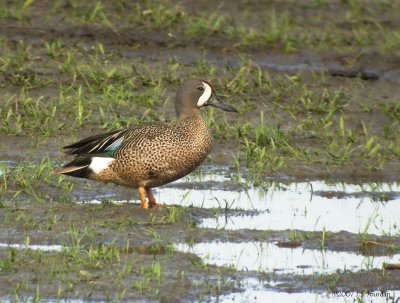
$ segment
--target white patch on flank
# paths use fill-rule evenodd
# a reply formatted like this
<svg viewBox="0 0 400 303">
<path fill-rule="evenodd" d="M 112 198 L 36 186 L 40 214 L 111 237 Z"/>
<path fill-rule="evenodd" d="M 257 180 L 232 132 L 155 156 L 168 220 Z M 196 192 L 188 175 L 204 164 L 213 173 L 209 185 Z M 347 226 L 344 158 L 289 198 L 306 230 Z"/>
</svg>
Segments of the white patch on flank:
<svg viewBox="0 0 400 303">
<path fill-rule="evenodd" d="M 91 163 L 88 168 L 92 170 L 96 175 L 105 169 L 115 160 L 114 158 L 102 157 L 93 157 Z"/>
<path fill-rule="evenodd" d="M 197 105 L 199 107 L 203 106 L 205 102 L 207 102 L 211 96 L 212 92 L 211 86 L 204 82 L 201 83 L 203 83 L 204 91 L 203 93 L 198 100 Z"/>
</svg>

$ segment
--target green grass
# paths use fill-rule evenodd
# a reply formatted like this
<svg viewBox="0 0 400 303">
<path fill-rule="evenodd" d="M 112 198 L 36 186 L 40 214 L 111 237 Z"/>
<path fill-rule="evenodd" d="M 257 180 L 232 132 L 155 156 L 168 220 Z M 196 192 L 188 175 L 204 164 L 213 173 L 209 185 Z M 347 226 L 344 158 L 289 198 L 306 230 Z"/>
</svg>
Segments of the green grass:
<svg viewBox="0 0 400 303">
<path fill-rule="evenodd" d="M 391 1 L 369 2 L 367 6 L 360 1 L 345 1 L 333 4 L 326 2 L 292 5 L 269 5 L 264 9 L 258 10 L 250 5 L 243 4 L 239 5 L 241 13 L 233 15 L 222 4 L 211 12 L 193 8 L 189 5 L 178 5 L 172 1 L 142 1 L 135 3 L 131 3 L 124 1 L 106 1 L 102 0 L 86 2 L 57 0 L 47 4 L 52 13 L 43 18 L 45 22 L 53 22 L 59 18 L 68 24 L 99 25 L 109 29 L 116 35 L 120 35 L 127 28 L 134 28 L 141 31 L 160 31 L 169 36 L 185 34 L 206 44 L 209 36 L 221 36 L 235 41 L 234 46 L 243 48 L 278 47 L 287 52 L 307 48 L 321 50 L 327 50 L 331 49 L 346 50 L 377 47 L 384 52 L 397 51 L 400 44 L 400 33 L 397 27 L 385 22 L 385 18 L 395 18 L 395 12 L 400 6 L 399 1 Z M 34 15 L 40 8 L 35 1 L 26 0 L 3 4 L 0 7 L 0 18 L 17 21 L 23 24 L 30 24 Z M 53 44 L 48 47 L 50 54 L 54 54 Z M 330 12 L 337 11 L 336 15 Z"/>
<path fill-rule="evenodd" d="M 171 243 L 188 238 L 197 241 L 207 233 L 195 228 L 196 221 L 189 209 L 174 207 L 142 217 L 135 215 L 137 208 L 119 214 L 112 199 L 97 206 L 79 205 L 79 211 L 85 210 L 87 219 L 74 215 L 73 188 L 90 188 L 91 184 L 52 174 L 53 169 L 66 160 L 59 150 L 65 145 L 85 136 L 148 121 L 171 121 L 175 118 L 173 102 L 177 87 L 184 78 L 197 77 L 213 80 L 219 97 L 238 108 L 239 114 L 225 113 L 213 108 L 203 110 L 204 117 L 215 138 L 214 150 L 207 162 L 232 166 L 235 171 L 232 178 L 240 181 L 244 178 L 253 185 L 267 185 L 274 174 L 307 176 L 307 169 L 317 171 L 317 176 L 332 176 L 355 167 L 363 176 L 388 176 L 400 168 L 400 109 L 397 86 L 385 80 L 365 81 L 360 78 L 332 77 L 328 71 L 281 70 L 272 68 L 258 57 L 276 56 L 277 67 L 292 64 L 287 59 L 331 60 L 344 68 L 356 69 L 369 60 L 398 62 L 400 39 L 398 14 L 400 1 L 309 1 L 305 3 L 279 1 L 260 7 L 250 1 L 241 1 L 229 7 L 224 2 L 215 7 L 162 0 L 132 2 L 95 0 L 90 2 L 72 0 L 42 1 L 2 1 L 0 5 L 0 21 L 5 27 L 0 36 L 0 125 L 2 161 L 15 153 L 12 163 L 0 162 L 0 202 L 2 227 L 18 230 L 14 236 L 26 243 L 37 243 L 36 234 L 46 234 L 45 242 L 60 241 L 65 247 L 62 251 L 49 253 L 24 249 L 0 250 L 0 271 L 14 277 L 8 285 L 16 301 L 24 300 L 23 294 L 32 294 L 32 299 L 90 297 L 79 286 L 110 301 L 150 299 L 161 300 L 168 282 L 168 290 L 177 287 L 182 297 L 202 301 L 207 294 L 220 294 L 235 272 L 231 269 L 215 268 L 196 258 L 173 251 Z M 291 229 L 286 235 L 291 241 L 314 239 L 322 250 L 329 246 L 332 234 L 327 230 L 315 235 Z M 320 277 L 327 290 L 335 290 L 340 280 L 339 273 Z M 210 211 L 209 215 L 219 216 L 232 210 L 232 201 L 219 200 L 220 207 Z M 369 240 L 368 229 L 377 216 L 373 213 L 358 237 L 364 242 Z M 131 246 L 140 241 L 146 249 Z M 381 202 L 388 198 L 383 195 L 375 198 Z M 95 218 L 100 212 L 104 218 Z"/>
<path fill-rule="evenodd" d="M 71 217 L 66 220 L 70 222 L 69 228 L 65 229 L 66 219 L 60 210 L 52 210 L 53 205 L 47 204 L 40 208 L 44 215 L 35 218 L 30 213 L 36 210 L 29 211 L 25 209 L 16 211 L 5 209 L 2 213 L 2 226 L 17 226 L 27 234 L 24 241 L 25 248 L 17 249 L 12 248 L 0 250 L 0 270 L 4 273 L 14 276 L 3 286 L 11 290 L 11 295 L 18 299 L 29 293 L 36 294 L 38 298 L 56 297 L 60 299 L 70 296 L 87 296 L 91 293 L 100 293 L 102 297 L 112 300 L 122 300 L 127 296 L 132 300 L 137 300 L 145 298 L 159 299 L 170 291 L 169 285 L 185 281 L 179 294 L 183 294 L 191 296 L 207 293 L 217 293 L 220 286 L 229 284 L 223 277 L 226 271 L 205 267 L 193 261 L 192 256 L 180 253 L 176 256 L 171 244 L 167 242 L 169 236 L 165 234 L 165 230 L 171 222 L 165 222 L 165 227 L 158 230 L 163 234 L 158 234 L 151 225 L 145 228 L 133 225 L 115 229 L 107 235 L 113 235 L 111 239 L 104 241 L 98 241 L 104 235 L 101 231 L 110 218 L 106 216 L 98 219 L 92 218 L 84 219 Z M 31 232 L 37 230 L 48 234 L 55 233 L 60 235 L 56 241 L 63 243 L 61 251 L 48 252 L 30 249 L 30 244 L 37 244 L 38 238 Z M 137 238 L 146 235 L 146 241 L 153 241 L 151 246 L 132 246 L 131 242 L 138 243 L 134 239 L 130 240 L 125 237 L 133 232 Z M 52 226 L 44 230 L 46 219 L 52 220 Z M 199 277 L 192 281 L 188 280 L 187 275 L 190 279 L 194 276 Z M 190 285 L 194 287 L 195 291 L 186 288 Z M 160 214 L 156 214 L 158 220 L 162 219 Z M 119 218 L 114 216 L 113 221 Z M 180 273 L 178 278 L 176 272 Z M 13 275 L 18 272 L 18 276 Z M 216 290 L 215 285 L 219 285 Z"/>
<path fill-rule="evenodd" d="M 67 201 L 70 199 L 69 194 L 73 188 L 73 183 L 68 180 L 63 176 L 53 176 L 54 167 L 52 162 L 47 157 L 42 159 L 39 163 L 33 162 L 21 162 L 14 167 L 10 167 L 3 165 L 0 183 L 0 199 L 8 200 L 9 198 L 17 209 L 20 202 L 25 199 L 40 204 L 44 201 L 52 201 L 52 194 L 47 192 L 49 188 L 59 189 L 65 192 L 59 197 L 61 201 Z"/>
<path fill-rule="evenodd" d="M 399 117 L 396 99 L 375 103 L 362 101 L 366 96 L 358 94 L 363 80 L 356 79 L 351 86 L 329 87 L 326 75 L 313 74 L 313 83 L 298 74 L 273 75 L 250 60 L 244 58 L 237 67 L 218 68 L 204 59 L 189 67 L 171 60 L 160 69 L 149 68 L 146 64 L 126 59 L 111 51 L 107 51 L 102 44 L 95 44 L 90 52 L 84 52 L 78 48 L 65 47 L 70 51 L 57 51 L 64 46 L 61 40 L 36 46 L 35 53 L 41 49 L 46 53 L 45 64 L 51 71 L 47 73 L 37 72 L 37 64 L 31 47 L 25 43 L 13 45 L 4 41 L 3 59 L 1 69 L 9 75 L 1 86 L 10 91 L 4 95 L 3 105 L 0 109 L 0 130 L 11 135 L 31 136 L 34 145 L 65 131 L 73 133 L 82 129 L 94 128 L 99 132 L 123 127 L 145 121 L 169 121 L 173 119 L 173 96 L 180 79 L 195 75 L 210 75 L 216 80 L 218 94 L 239 108 L 239 115 L 229 115 L 210 108 L 205 117 L 217 140 L 233 142 L 237 147 L 233 150 L 237 167 L 244 166 L 251 172 L 252 178 L 260 179 L 263 174 L 289 168 L 293 162 L 309 163 L 326 167 L 328 171 L 358 160 L 366 171 L 383 170 L 387 161 L 396 161 L 400 154 Z M 366 115 L 375 116 L 383 115 L 387 118 L 382 126 L 378 118 L 370 120 Z M 261 111 L 261 117 L 249 120 L 249 116 L 258 116 Z M 353 117 L 361 111 L 363 118 Z M 11 56 L 17 48 L 17 58 Z"/>
</svg>

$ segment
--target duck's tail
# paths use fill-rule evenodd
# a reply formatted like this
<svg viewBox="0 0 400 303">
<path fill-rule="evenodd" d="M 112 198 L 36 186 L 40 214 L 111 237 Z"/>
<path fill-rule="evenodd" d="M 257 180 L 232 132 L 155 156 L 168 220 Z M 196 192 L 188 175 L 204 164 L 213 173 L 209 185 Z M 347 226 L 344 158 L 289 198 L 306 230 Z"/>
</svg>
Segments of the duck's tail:
<svg viewBox="0 0 400 303">
<path fill-rule="evenodd" d="M 66 164 L 62 167 L 57 168 L 53 173 L 56 174 L 63 174 L 76 177 L 83 178 L 90 178 L 91 173 L 93 173 L 91 169 L 89 167 L 92 161 L 92 157 L 78 156 L 70 162 Z"/>
</svg>

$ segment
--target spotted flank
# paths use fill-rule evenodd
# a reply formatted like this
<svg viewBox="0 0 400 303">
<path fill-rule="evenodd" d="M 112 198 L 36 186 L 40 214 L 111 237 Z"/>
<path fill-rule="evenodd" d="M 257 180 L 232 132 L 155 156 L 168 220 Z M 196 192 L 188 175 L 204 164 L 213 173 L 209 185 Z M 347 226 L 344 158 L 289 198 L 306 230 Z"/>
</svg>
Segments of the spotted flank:
<svg viewBox="0 0 400 303">
<path fill-rule="evenodd" d="M 155 207 L 159 206 L 156 202 L 151 189 L 181 178 L 192 171 L 201 164 L 211 149 L 212 143 L 212 136 L 200 112 L 201 107 L 212 106 L 230 112 L 237 111 L 233 107 L 219 100 L 211 83 L 204 80 L 192 79 L 184 82 L 178 90 L 175 102 L 175 108 L 178 117 L 176 121 L 168 123 L 158 122 L 150 122 L 134 125 L 128 128 L 91 136 L 64 147 L 67 155 L 74 155 L 72 161 L 57 169 L 55 173 L 113 183 L 137 189 L 139 194 L 142 208 Z"/>
</svg>

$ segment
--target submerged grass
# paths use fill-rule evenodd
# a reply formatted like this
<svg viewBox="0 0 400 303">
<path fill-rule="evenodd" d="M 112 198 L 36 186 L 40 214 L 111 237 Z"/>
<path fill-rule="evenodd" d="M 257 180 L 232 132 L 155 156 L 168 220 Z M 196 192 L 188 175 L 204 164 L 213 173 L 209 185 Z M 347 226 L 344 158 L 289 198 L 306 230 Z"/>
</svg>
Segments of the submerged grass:
<svg viewBox="0 0 400 303">
<path fill-rule="evenodd" d="M 1 248 L 0 253 L 0 269 L 8 278 L 2 280 L 1 295 L 6 289 L 13 291 L 9 294 L 21 299 L 27 294 L 34 294 L 39 287 L 41 297 L 46 298 L 87 297 L 114 300 L 135 300 L 150 299 L 159 300 L 166 296 L 170 296 L 171 287 L 180 289 L 179 295 L 187 297 L 217 292 L 211 285 L 218 283 L 220 287 L 229 283 L 222 277 L 227 274 L 223 269 L 202 266 L 194 260 L 192 255 L 177 253 L 173 250 L 168 238 L 176 232 L 164 234 L 172 222 L 163 222 L 162 215 L 155 211 L 153 221 L 159 220 L 164 224 L 158 233 L 152 224 L 146 225 L 112 226 L 112 233 L 107 232 L 106 239 L 102 231 L 110 221 L 117 222 L 120 216 L 127 217 L 123 211 L 110 216 L 103 216 L 84 219 L 60 215 L 59 205 L 46 204 L 41 207 L 42 216 L 34 216 L 35 209 L 26 210 L 27 203 L 24 209 L 5 209 L 1 214 L 3 227 L 18 226 L 26 235 L 20 248 Z M 52 251 L 45 251 L 33 248 L 33 244 L 39 240 L 34 234 L 38 229 L 44 234 L 59 234 L 56 241 L 63 245 Z M 99 205 L 96 211 L 104 211 L 104 207 Z M 131 233 L 135 234 L 135 239 L 128 238 Z M 104 212 L 109 214 L 112 208 Z M 138 243 L 150 243 L 139 246 Z M 69 228 L 64 228 L 69 222 Z M 179 220 L 184 219 L 180 214 Z M 143 239 L 138 242 L 137 237 Z M 56 240 L 48 238 L 51 242 Z M 193 228 L 187 228 L 188 232 Z"/>
<path fill-rule="evenodd" d="M 205 117 L 217 140 L 228 141 L 237 146 L 232 152 L 237 156 L 236 166 L 244 165 L 250 171 L 251 178 L 260 179 L 263 174 L 289 168 L 294 163 L 310 164 L 325 167 L 329 171 L 356 161 L 361 163 L 361 169 L 368 171 L 383 170 L 387 164 L 397 160 L 400 154 L 400 145 L 398 115 L 399 110 L 395 99 L 376 103 L 371 100 L 366 103 L 358 92 L 364 88 L 361 79 L 355 79 L 351 87 L 330 87 L 325 75 L 313 74 L 313 82 L 300 74 L 283 74 L 276 76 L 248 59 L 239 60 L 236 67 L 219 68 L 203 59 L 191 67 L 171 60 L 160 69 L 154 69 L 140 62 L 128 60 L 113 52 L 107 52 L 102 44 L 95 44 L 89 53 L 76 48 L 72 51 L 74 59 L 65 61 L 65 55 L 54 54 L 63 43 L 59 40 L 52 45 L 42 44 L 36 47 L 35 53 L 41 49 L 51 55 L 44 59 L 58 68 L 48 73 L 38 73 L 31 47 L 23 43 L 16 44 L 17 49 L 23 49 L 25 64 L 9 69 L 15 63 L 5 62 L 2 68 L 10 75 L 2 85 L 4 89 L 17 92 L 4 94 L 0 114 L 0 129 L 7 134 L 30 136 L 34 145 L 59 133 L 74 131 L 84 128 L 95 128 L 100 132 L 151 120 L 168 121 L 173 119 L 172 95 L 179 78 L 208 75 L 216 79 L 219 94 L 234 104 L 241 112 L 235 118 L 210 108 Z M 11 58 L 14 51 L 10 44 L 4 43 L 10 47 L 3 49 L 4 57 Z M 386 117 L 383 125 L 380 119 L 382 115 Z M 25 65 L 31 66 L 28 74 Z M 247 119 L 259 115 L 258 119 Z"/>
<path fill-rule="evenodd" d="M 21 200 L 28 200 L 40 204 L 46 201 L 53 201 L 52 193 L 48 188 L 62 190 L 64 193 L 59 197 L 60 201 L 68 201 L 69 194 L 73 188 L 73 183 L 68 180 L 63 176 L 53 176 L 54 167 L 52 162 L 47 158 L 43 158 L 39 163 L 33 162 L 21 162 L 15 166 L 11 167 L 4 163 L 1 169 L 2 173 L 0 183 L 0 200 L 9 201 L 13 202 L 15 207 L 18 208 L 18 206 L 21 202 Z M 9 202 L 4 202 L 4 206 L 9 205 Z"/>
<path fill-rule="evenodd" d="M 239 109 L 239 115 L 230 115 L 211 108 L 204 111 L 204 117 L 216 140 L 216 150 L 209 162 L 231 163 L 237 173 L 236 180 L 246 177 L 252 184 L 262 184 L 273 173 L 295 174 L 303 170 L 316 170 L 318 175 L 330 176 L 342 171 L 346 174 L 354 167 L 364 174 L 396 172 L 400 167 L 400 110 L 397 86 L 358 78 L 333 77 L 328 71 L 277 70 L 251 61 L 251 55 L 285 53 L 292 56 L 318 53 L 337 54 L 343 66 L 353 69 L 361 64 L 364 54 L 376 53 L 377 59 L 399 55 L 400 38 L 398 13 L 400 1 L 367 2 L 361 1 L 310 1 L 306 3 L 276 2 L 267 5 L 243 1 L 211 9 L 206 3 L 177 3 L 170 1 L 81 1 L 69 0 L 45 1 L 19 0 L 0 3 L 0 21 L 4 30 L 0 35 L 0 133 L 6 141 L 0 145 L 7 152 L 18 150 L 18 160 L 12 163 L 0 162 L 0 208 L 4 209 L 2 224 L 7 228 L 17 223 L 26 243 L 30 241 L 29 232 L 57 230 L 65 242 L 63 250 L 55 253 L 10 249 L 0 251 L 0 271 L 13 276 L 8 285 L 18 302 L 26 292 L 34 295 L 34 302 L 50 296 L 45 287 L 53 289 L 52 298 L 91 297 L 114 301 L 148 299 L 161 300 L 168 290 L 177 288 L 189 298 L 201 301 L 206 294 L 220 294 L 231 269 L 217 269 L 192 256 L 178 254 L 167 249 L 171 239 L 163 238 L 154 230 L 180 227 L 186 234 L 196 224 L 183 208 L 169 207 L 162 215 L 152 214 L 147 217 L 117 216 L 108 202 L 88 209 L 88 214 L 103 211 L 104 220 L 75 220 L 58 213 L 57 208 L 72 200 L 70 193 L 78 181 L 52 174 L 59 153 L 57 148 L 81 137 L 148 121 L 170 121 L 174 119 L 173 97 L 181 79 L 196 77 L 212 79 L 219 96 Z M 131 249 L 129 240 L 118 238 L 120 230 L 142 241 L 147 249 Z M 174 54 L 158 57 L 151 51 L 183 49 L 188 58 Z M 336 289 L 340 274 L 322 278 L 330 291 Z M 373 213 L 370 221 L 360 232 L 360 240 L 368 243 L 368 228 L 375 218 Z M 322 250 L 328 245 L 330 234 L 325 229 L 318 241 Z M 292 241 L 307 239 L 307 235 L 291 229 L 289 237 Z M 214 51 L 222 60 L 207 61 L 207 51 Z M 231 201 L 218 201 L 225 213 L 231 210 Z M 104 229 L 115 231 L 112 239 L 102 239 Z M 45 216 L 38 218 L 33 210 L 47 207 Z M 205 49 L 204 56 L 192 55 L 191 49 Z M 180 261 L 167 268 L 175 256 Z M 223 160 L 217 160 L 220 153 L 224 154 Z"/>
</svg>

